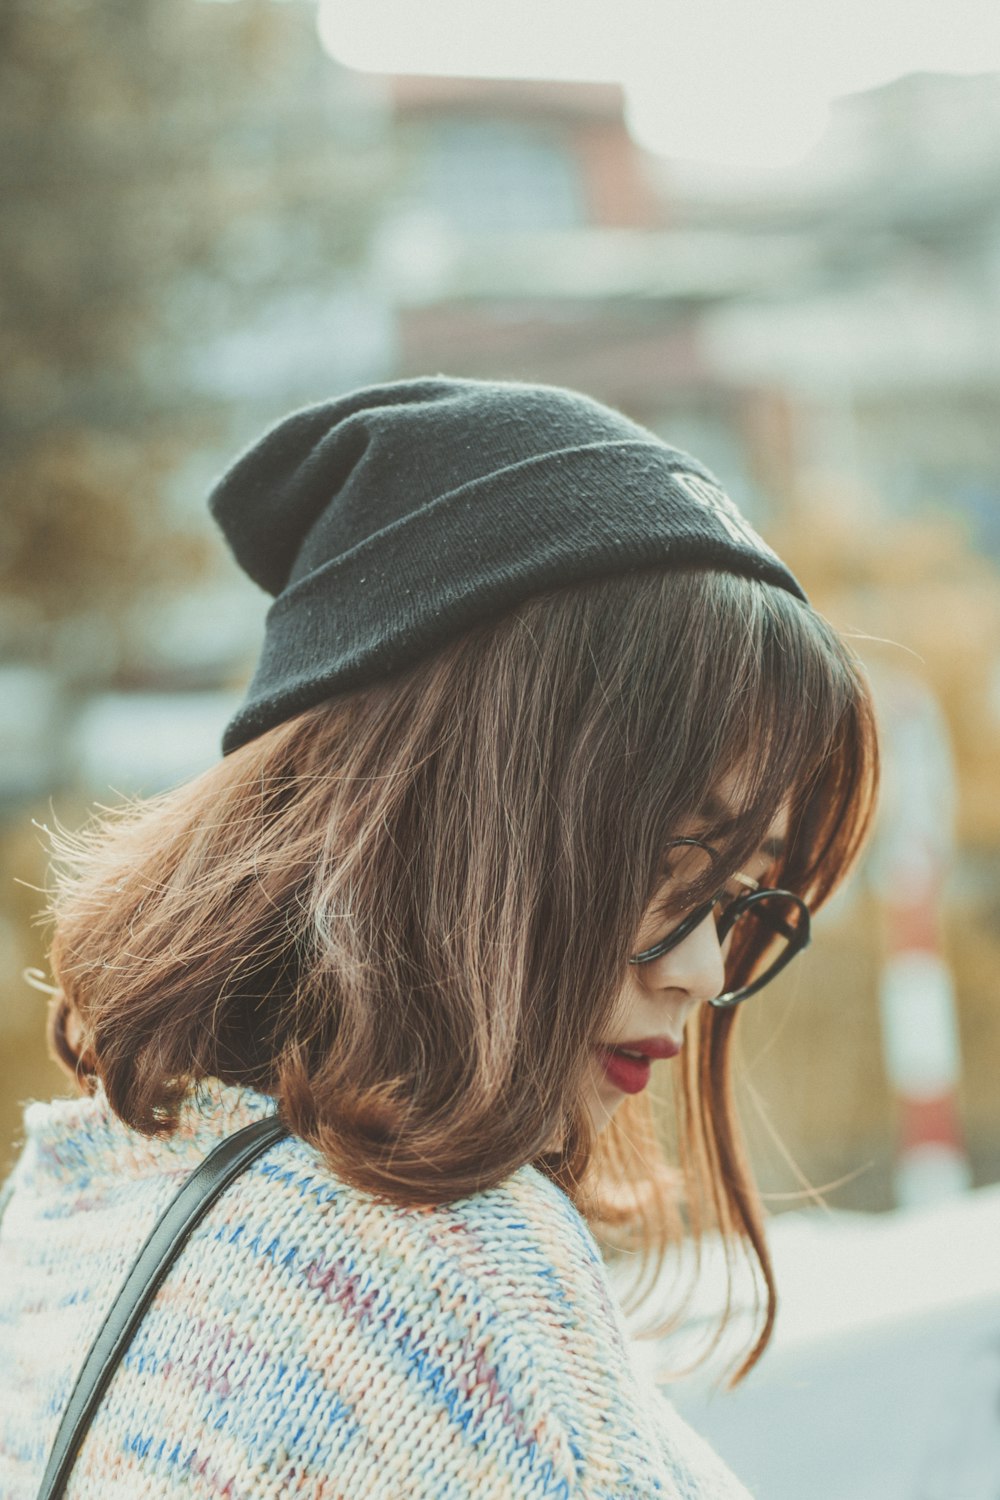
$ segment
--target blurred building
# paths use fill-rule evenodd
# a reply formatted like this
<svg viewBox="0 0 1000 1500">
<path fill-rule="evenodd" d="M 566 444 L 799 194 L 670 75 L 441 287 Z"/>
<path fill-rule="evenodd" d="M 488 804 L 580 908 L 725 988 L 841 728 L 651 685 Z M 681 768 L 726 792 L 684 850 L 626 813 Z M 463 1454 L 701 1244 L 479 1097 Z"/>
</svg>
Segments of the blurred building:
<svg viewBox="0 0 1000 1500">
<path fill-rule="evenodd" d="M 450 373 L 531 379 L 578 386 L 660 429 L 727 469 L 736 498 L 747 500 L 740 446 L 731 437 L 744 423 L 741 391 L 727 390 L 701 344 L 700 325 L 707 309 L 764 293 L 793 274 L 802 248 L 782 232 L 756 234 L 754 253 L 747 256 L 744 230 L 679 222 L 679 207 L 658 177 L 655 162 L 635 145 L 624 126 L 622 90 L 612 85 L 396 77 L 391 93 L 405 175 L 403 188 L 388 203 L 377 243 L 385 284 L 397 308 L 400 373 L 442 369 Z"/>
</svg>

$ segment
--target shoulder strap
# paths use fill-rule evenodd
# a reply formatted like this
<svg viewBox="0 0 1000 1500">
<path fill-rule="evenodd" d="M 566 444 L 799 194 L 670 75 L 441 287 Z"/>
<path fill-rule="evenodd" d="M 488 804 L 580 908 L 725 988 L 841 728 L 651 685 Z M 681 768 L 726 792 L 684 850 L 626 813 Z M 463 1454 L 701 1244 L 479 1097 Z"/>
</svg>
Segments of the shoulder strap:
<svg viewBox="0 0 1000 1500">
<path fill-rule="evenodd" d="M 37 1500 L 59 1500 L 83 1438 L 111 1378 L 138 1325 L 186 1239 L 219 1195 L 256 1157 L 290 1132 L 277 1116 L 268 1116 L 239 1130 L 222 1140 L 187 1178 L 152 1229 L 109 1310 L 82 1367 L 56 1436 Z"/>
</svg>

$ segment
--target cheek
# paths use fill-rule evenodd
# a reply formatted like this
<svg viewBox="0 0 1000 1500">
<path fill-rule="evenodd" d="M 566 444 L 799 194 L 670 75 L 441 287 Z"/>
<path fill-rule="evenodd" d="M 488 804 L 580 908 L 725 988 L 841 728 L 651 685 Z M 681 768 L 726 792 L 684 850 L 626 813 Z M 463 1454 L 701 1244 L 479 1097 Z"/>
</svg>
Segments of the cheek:
<svg viewBox="0 0 1000 1500">
<path fill-rule="evenodd" d="M 646 911 L 634 941 L 633 951 L 641 951 L 659 941 L 668 931 L 672 924 L 670 916 L 666 915 L 654 904 Z"/>
<path fill-rule="evenodd" d="M 595 1130 L 600 1134 L 610 1123 L 617 1110 L 622 1104 L 625 1096 L 608 1082 L 595 1057 L 584 1093 L 584 1103 Z"/>
<path fill-rule="evenodd" d="M 637 966 L 629 966 L 622 982 L 612 1016 L 604 1035 L 616 1038 L 629 1033 L 634 1014 L 642 1004 L 644 993 L 640 978 L 643 969 Z"/>
</svg>

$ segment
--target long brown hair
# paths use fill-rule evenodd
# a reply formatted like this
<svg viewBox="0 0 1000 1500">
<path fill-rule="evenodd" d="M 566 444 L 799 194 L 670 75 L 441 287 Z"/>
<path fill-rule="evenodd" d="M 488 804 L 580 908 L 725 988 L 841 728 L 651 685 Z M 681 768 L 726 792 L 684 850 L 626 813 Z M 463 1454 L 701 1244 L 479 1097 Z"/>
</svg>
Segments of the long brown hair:
<svg viewBox="0 0 1000 1500">
<path fill-rule="evenodd" d="M 659 878 L 664 843 L 736 772 L 739 804 L 707 835 L 730 873 L 749 857 L 789 797 L 793 818 L 780 880 L 819 907 L 857 856 L 870 818 L 878 771 L 870 695 L 852 654 L 832 629 L 796 597 L 766 584 L 702 568 L 633 574 L 550 593 L 471 633 L 404 674 L 313 708 L 252 741 L 185 786 L 105 817 L 62 846 L 55 896 L 53 1045 L 84 1081 L 100 1080 L 117 1115 L 142 1133 L 170 1131 L 185 1093 L 208 1076 L 271 1093 L 292 1130 L 318 1148 L 342 1179 L 402 1205 L 443 1203 L 494 1185 L 529 1161 L 560 1184 L 596 1225 L 617 1223 L 656 1267 L 683 1230 L 698 1242 L 709 1227 L 747 1254 L 767 1292 L 756 1339 L 736 1378 L 760 1355 L 774 1323 L 775 1291 L 757 1197 L 731 1098 L 729 1054 L 736 1014 L 708 1009 L 691 1024 L 678 1083 L 679 1162 L 665 1164 L 647 1100 L 630 1098 L 598 1139 L 582 1103 L 583 1080 L 622 991 L 627 957 Z"/>
</svg>

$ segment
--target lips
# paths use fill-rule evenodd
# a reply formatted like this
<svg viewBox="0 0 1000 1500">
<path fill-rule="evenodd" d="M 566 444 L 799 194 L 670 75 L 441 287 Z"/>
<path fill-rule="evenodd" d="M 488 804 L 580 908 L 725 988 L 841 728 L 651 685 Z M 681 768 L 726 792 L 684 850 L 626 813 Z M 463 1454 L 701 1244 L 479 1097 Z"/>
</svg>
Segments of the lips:
<svg viewBox="0 0 1000 1500">
<path fill-rule="evenodd" d="M 632 1041 L 615 1048 L 598 1048 L 597 1053 L 599 1061 L 609 1082 L 624 1093 L 636 1094 L 646 1087 L 650 1079 L 652 1061 L 676 1056 L 681 1046 L 669 1038 L 660 1037 Z"/>
<path fill-rule="evenodd" d="M 668 1037 L 661 1036 L 650 1038 L 624 1041 L 620 1043 L 612 1050 L 619 1052 L 637 1053 L 651 1060 L 659 1060 L 676 1056 L 681 1049 L 681 1044 Z"/>
</svg>

